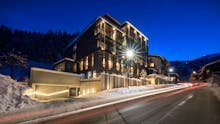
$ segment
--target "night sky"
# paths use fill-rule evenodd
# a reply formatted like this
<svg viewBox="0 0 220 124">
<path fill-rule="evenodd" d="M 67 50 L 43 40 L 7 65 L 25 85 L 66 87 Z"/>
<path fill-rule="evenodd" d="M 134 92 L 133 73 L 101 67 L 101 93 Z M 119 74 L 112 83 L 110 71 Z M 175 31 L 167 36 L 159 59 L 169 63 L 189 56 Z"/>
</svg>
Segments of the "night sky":
<svg viewBox="0 0 220 124">
<path fill-rule="evenodd" d="M 47 32 L 50 29 L 56 31 L 60 30 L 72 33 L 81 31 L 99 16 L 108 13 L 116 19 L 120 21 L 121 23 L 127 20 L 129 21 L 144 33 L 149 39 L 149 50 L 150 54 L 159 54 L 165 57 L 169 60 L 190 60 L 208 54 L 220 52 L 220 0 L 132 0 L 134 1 L 128 0 L 13 0 L 0 0 L 0 25 L 3 24 L 13 29 L 19 29 L 31 31 Z"/>
</svg>

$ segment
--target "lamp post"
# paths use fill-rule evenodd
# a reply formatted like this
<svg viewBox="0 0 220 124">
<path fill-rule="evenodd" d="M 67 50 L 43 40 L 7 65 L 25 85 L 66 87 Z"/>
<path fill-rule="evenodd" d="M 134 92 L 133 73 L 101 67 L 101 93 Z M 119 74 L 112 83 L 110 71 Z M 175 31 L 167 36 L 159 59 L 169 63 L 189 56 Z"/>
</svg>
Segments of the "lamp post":
<svg viewBox="0 0 220 124">
<path fill-rule="evenodd" d="M 174 71 L 174 68 L 172 67 L 171 66 L 168 70 L 169 74 L 168 72 L 169 81 L 171 82 L 170 72 L 171 73 L 175 72 Z"/>
<path fill-rule="evenodd" d="M 128 59 L 127 68 L 126 66 L 127 70 L 127 75 L 128 73 L 127 77 L 130 77 L 131 74 L 130 73 L 131 60 L 133 60 L 135 56 L 135 53 L 133 49 L 127 49 L 125 54 L 127 59 Z M 129 78 L 128 80 L 128 88 L 129 86 Z M 129 66 L 128 67 L 128 65 L 129 65 Z"/>
</svg>

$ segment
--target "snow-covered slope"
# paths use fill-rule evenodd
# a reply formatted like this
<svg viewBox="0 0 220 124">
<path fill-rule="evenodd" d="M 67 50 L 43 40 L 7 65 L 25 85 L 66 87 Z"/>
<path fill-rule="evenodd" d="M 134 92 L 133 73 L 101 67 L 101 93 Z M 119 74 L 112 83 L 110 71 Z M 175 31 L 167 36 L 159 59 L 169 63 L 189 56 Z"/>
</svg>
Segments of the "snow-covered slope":
<svg viewBox="0 0 220 124">
<path fill-rule="evenodd" d="M 28 107 L 32 105 L 35 105 L 37 102 L 31 99 L 27 96 L 22 95 L 23 91 L 29 87 L 27 87 L 22 85 L 12 79 L 8 76 L 2 75 L 0 73 L 0 113 L 7 111 L 11 111 L 20 109 L 21 108 Z"/>
</svg>

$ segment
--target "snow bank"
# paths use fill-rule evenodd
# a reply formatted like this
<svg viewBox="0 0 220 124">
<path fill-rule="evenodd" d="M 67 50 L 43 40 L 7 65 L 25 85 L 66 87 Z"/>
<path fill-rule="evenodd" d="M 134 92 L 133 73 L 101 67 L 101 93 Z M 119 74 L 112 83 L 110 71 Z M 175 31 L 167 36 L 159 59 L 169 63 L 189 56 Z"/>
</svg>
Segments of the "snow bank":
<svg viewBox="0 0 220 124">
<path fill-rule="evenodd" d="M 99 92 L 91 94 L 83 95 L 84 96 L 80 96 L 78 97 L 85 98 L 110 98 L 123 96 L 134 95 L 135 93 L 139 93 L 144 92 L 155 89 L 155 87 L 153 86 L 130 86 L 128 87 L 120 88 L 116 88 L 108 90 L 106 90 Z"/>
<path fill-rule="evenodd" d="M 29 87 L 27 87 L 22 85 L 17 82 L 9 77 L 10 76 L 1 75 L 0 73 L 0 113 L 3 112 L 17 110 L 21 108 L 28 107 L 32 105 L 35 105 L 37 102 L 31 99 L 27 96 L 22 95 L 23 91 Z"/>
</svg>

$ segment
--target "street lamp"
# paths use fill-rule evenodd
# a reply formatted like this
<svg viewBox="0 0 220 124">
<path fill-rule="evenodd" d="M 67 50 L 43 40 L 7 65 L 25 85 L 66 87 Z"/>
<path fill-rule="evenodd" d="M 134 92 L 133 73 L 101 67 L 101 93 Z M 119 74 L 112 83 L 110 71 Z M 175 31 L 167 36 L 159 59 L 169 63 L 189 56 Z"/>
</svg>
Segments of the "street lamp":
<svg viewBox="0 0 220 124">
<path fill-rule="evenodd" d="M 171 73 L 174 72 L 174 68 L 171 68 L 171 67 L 167 70 Z"/>
<path fill-rule="evenodd" d="M 168 70 L 169 73 L 168 74 L 169 81 L 172 82 L 171 79 L 170 73 L 173 73 L 174 72 L 174 68 L 172 67 L 171 66 Z"/>
<path fill-rule="evenodd" d="M 134 50 L 130 49 L 129 48 L 126 52 L 126 57 L 129 59 L 133 59 L 134 55 Z"/>
<path fill-rule="evenodd" d="M 193 71 L 193 74 L 196 74 L 196 71 Z"/>
</svg>

